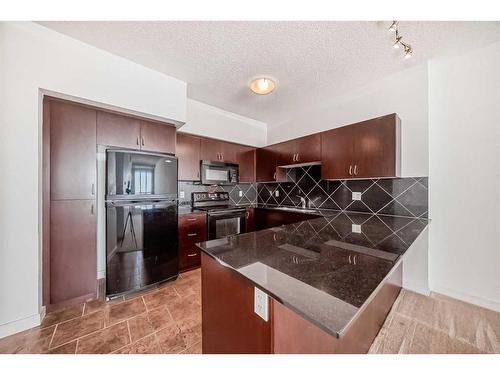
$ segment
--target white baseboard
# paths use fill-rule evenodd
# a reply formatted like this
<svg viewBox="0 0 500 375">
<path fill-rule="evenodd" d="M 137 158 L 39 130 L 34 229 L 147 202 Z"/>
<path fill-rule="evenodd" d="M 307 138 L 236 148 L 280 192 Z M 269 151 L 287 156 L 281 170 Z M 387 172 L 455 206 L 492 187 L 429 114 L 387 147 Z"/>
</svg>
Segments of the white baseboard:
<svg viewBox="0 0 500 375">
<path fill-rule="evenodd" d="M 494 301 L 487 299 L 470 295 L 445 287 L 433 285 L 430 291 L 437 293 L 442 294 L 455 299 L 482 307 L 499 312 L 500 312 L 500 301 Z"/>
<path fill-rule="evenodd" d="M 41 319 L 41 314 L 36 314 L 31 316 L 21 319 L 6 323 L 0 324 L 0 338 L 2 338 L 40 325 Z"/>
</svg>

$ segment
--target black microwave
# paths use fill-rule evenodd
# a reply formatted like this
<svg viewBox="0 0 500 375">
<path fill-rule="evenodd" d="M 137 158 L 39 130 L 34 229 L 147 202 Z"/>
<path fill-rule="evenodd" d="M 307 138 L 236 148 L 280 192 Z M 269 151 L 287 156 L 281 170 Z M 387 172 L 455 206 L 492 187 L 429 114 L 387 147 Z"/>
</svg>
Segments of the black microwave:
<svg viewBox="0 0 500 375">
<path fill-rule="evenodd" d="M 202 160 L 200 163 L 200 169 L 201 183 L 205 185 L 233 185 L 239 183 L 239 165 L 237 164 L 228 163 L 212 161 Z"/>
</svg>

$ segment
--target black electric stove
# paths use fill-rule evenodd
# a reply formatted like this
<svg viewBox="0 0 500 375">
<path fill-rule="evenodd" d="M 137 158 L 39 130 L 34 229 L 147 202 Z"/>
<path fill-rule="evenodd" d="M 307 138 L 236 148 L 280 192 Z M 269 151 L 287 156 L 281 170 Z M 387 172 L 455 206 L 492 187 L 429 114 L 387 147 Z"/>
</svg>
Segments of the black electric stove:
<svg viewBox="0 0 500 375">
<path fill-rule="evenodd" d="M 225 192 L 192 192 L 192 206 L 194 209 L 207 211 L 207 224 L 208 240 L 215 239 L 237 234 L 244 233 L 246 228 L 247 211 L 245 207 L 238 206 L 230 204 L 229 193 Z"/>
</svg>

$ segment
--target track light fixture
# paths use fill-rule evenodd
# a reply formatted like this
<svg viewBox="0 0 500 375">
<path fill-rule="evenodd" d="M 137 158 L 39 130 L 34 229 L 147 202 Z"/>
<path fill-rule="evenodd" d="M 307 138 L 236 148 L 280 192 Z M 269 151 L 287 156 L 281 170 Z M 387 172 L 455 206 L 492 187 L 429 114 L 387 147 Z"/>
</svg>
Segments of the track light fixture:
<svg viewBox="0 0 500 375">
<path fill-rule="evenodd" d="M 404 58 L 407 59 L 411 57 L 413 53 L 413 50 L 410 44 L 407 43 L 402 41 L 403 37 L 399 34 L 399 26 L 398 21 L 393 21 L 388 30 L 395 33 L 395 41 L 393 45 L 394 49 L 399 49 L 401 45 L 404 49 Z"/>
</svg>

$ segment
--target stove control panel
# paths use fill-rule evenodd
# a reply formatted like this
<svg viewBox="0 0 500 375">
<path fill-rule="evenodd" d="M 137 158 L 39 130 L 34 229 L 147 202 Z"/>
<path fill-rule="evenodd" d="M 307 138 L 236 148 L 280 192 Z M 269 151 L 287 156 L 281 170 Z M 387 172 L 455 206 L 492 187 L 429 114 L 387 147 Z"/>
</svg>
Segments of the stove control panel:
<svg viewBox="0 0 500 375">
<path fill-rule="evenodd" d="M 219 201 L 228 201 L 229 199 L 229 193 L 225 192 L 212 192 L 214 193 L 206 192 L 193 192 L 192 195 L 192 201 L 195 202 Z"/>
</svg>

